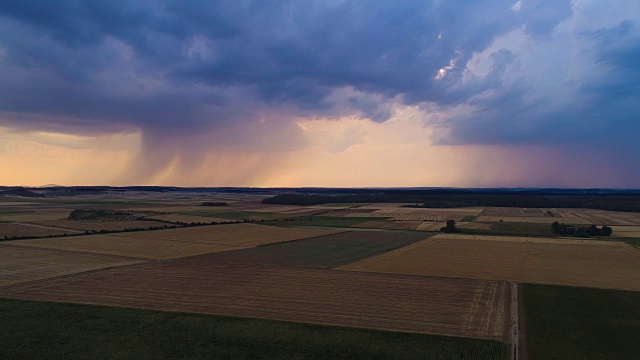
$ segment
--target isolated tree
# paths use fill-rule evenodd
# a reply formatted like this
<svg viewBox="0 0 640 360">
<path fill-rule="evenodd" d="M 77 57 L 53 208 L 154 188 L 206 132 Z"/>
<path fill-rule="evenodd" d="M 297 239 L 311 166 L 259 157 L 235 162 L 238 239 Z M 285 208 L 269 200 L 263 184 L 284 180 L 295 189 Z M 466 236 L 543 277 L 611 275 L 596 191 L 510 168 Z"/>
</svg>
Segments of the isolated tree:
<svg viewBox="0 0 640 360">
<path fill-rule="evenodd" d="M 446 222 L 446 226 L 441 228 L 441 231 L 446 233 L 450 233 L 457 232 L 458 230 L 456 226 L 455 220 L 447 220 Z"/>
</svg>

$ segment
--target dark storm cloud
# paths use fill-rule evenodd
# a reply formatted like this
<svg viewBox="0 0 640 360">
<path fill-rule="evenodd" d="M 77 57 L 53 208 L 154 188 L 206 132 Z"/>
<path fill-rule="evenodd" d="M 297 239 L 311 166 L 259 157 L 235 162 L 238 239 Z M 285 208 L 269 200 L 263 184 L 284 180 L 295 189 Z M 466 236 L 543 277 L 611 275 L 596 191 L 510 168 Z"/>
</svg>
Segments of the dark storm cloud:
<svg viewBox="0 0 640 360">
<path fill-rule="evenodd" d="M 541 44 L 555 42 L 554 30 L 573 15 L 570 1 L 523 0 L 519 1 L 339 1 L 37 1 L 0 2 L 0 111 L 36 115 L 0 117 L 0 124 L 38 130 L 47 122 L 59 122 L 70 131 L 83 132 L 102 127 L 105 132 L 134 125 L 154 137 L 184 133 L 198 133 L 258 121 L 270 108 L 287 109 L 291 116 L 362 116 L 381 123 L 394 114 L 389 103 L 397 101 L 407 104 L 434 104 L 445 112 L 461 104 L 472 108 L 464 115 L 451 115 L 438 126 L 437 141 L 450 144 L 559 143 L 567 141 L 567 131 L 577 135 L 571 138 L 597 137 L 611 122 L 638 129 L 632 119 L 640 110 L 638 94 L 640 38 L 632 20 L 616 26 L 583 33 L 575 40 L 588 45 L 596 64 L 586 79 L 572 79 L 571 90 L 562 94 L 568 98 L 557 104 L 535 80 L 546 77 L 535 68 L 520 68 L 528 50 L 497 49 L 487 56 L 491 65 L 485 75 L 469 80 L 464 76 L 467 63 L 501 37 L 520 29 L 528 41 Z M 331 94 L 346 88 L 356 93 L 341 101 L 332 101 Z M 541 62 L 555 62 L 561 68 L 568 59 L 550 52 Z M 564 75 L 549 75 L 548 83 L 565 84 Z M 238 136 L 237 143 L 250 140 Z"/>
<path fill-rule="evenodd" d="M 462 64 L 473 52 L 489 45 L 494 37 L 518 25 L 508 2 L 498 1 L 457 3 L 433 1 L 406 1 L 398 3 L 355 1 L 286 1 L 274 2 L 252 1 L 185 2 L 177 1 L 21 1 L 0 3 L 0 71 L 6 80 L 0 90 L 0 110 L 59 115 L 143 126 L 211 126 L 249 116 L 246 111 L 230 108 L 230 97 L 243 96 L 248 103 L 289 105 L 303 112 L 332 113 L 332 104 L 322 100 L 334 90 L 345 86 L 391 98 L 404 94 L 408 102 L 449 101 L 441 83 L 434 81 L 434 75 L 454 57 Z M 351 101 L 353 108 L 377 121 L 385 121 L 390 113 L 374 109 L 377 105 Z"/>
</svg>

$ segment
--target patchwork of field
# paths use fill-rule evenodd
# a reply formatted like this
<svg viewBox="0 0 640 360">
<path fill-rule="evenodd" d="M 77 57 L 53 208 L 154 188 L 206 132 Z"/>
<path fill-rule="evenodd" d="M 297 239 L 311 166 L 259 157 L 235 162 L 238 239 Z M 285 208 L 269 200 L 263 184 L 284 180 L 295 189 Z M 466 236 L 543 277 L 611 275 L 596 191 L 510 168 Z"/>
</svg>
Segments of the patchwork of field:
<svg viewBox="0 0 640 360">
<path fill-rule="evenodd" d="M 640 291 L 640 251 L 629 245 L 619 242 L 591 241 L 587 240 L 519 238 L 441 234 L 406 247 L 338 268 L 343 270 L 457 277 L 563 285 L 619 289 Z"/>
<path fill-rule="evenodd" d="M 345 211 L 338 211 L 325 214 L 328 216 L 360 217 L 389 218 L 398 221 L 440 221 L 453 220 L 460 221 L 468 215 L 451 213 L 438 213 L 416 212 L 392 213 L 393 212 L 380 212 L 376 211 L 370 212 Z"/>
<path fill-rule="evenodd" d="M 219 264 L 225 263 L 231 266 L 235 264 L 249 264 L 267 266 L 285 266 L 319 268 L 331 268 L 351 263 L 417 242 L 428 237 L 430 235 L 412 232 L 360 231 L 354 230 L 330 235 L 274 244 L 252 248 L 210 255 L 209 258 Z"/>
<path fill-rule="evenodd" d="M 640 225 L 640 213 L 632 213 L 585 209 L 567 209 L 566 211 L 584 220 L 585 223 L 599 225 Z"/>
<path fill-rule="evenodd" d="M 0 287 L 24 282 L 37 280 L 117 266 L 139 263 L 141 260 L 120 257 L 46 249 L 18 246 L 2 243 L 0 247 Z"/>
<path fill-rule="evenodd" d="M 5 297 L 132 307 L 171 311 L 204 313 L 333 325 L 504 340 L 507 318 L 505 310 L 510 288 L 502 282 L 448 278 L 332 271 L 297 268 L 255 267 L 245 264 L 230 266 L 212 261 L 214 254 L 110 269 L 34 283 L 0 288 L 0 295 Z"/>
<path fill-rule="evenodd" d="M 241 247 L 250 247 L 314 237 L 339 233 L 345 230 L 308 229 L 306 228 L 288 228 L 241 223 L 239 224 L 214 225 L 161 230 L 136 232 L 113 234 L 115 236 L 120 236 L 130 238 L 142 238 L 158 240 L 168 240 L 172 241 L 202 243 L 224 245 L 229 245 Z"/>
<path fill-rule="evenodd" d="M 29 237 L 46 236 L 53 236 L 62 235 L 66 233 L 66 231 L 59 229 L 54 229 L 49 227 L 39 226 L 34 226 L 29 224 L 15 223 L 0 223 L 0 240 L 6 237 L 9 238 L 16 236 L 19 237 L 25 236 Z"/>
<path fill-rule="evenodd" d="M 147 259 L 166 259 L 205 254 L 242 248 L 245 247 L 226 244 L 211 244 L 195 242 L 182 242 L 149 238 L 126 236 L 102 235 L 79 236 L 54 238 L 12 241 L 11 245 L 35 248 L 66 250 L 97 254 L 102 254 Z"/>
<path fill-rule="evenodd" d="M 562 222 L 569 224 L 585 224 L 585 220 L 580 218 L 568 218 L 558 219 L 550 217 L 524 216 L 486 216 L 482 215 L 477 218 L 477 222 L 502 222 L 500 221 L 509 222 L 532 223 L 551 224 L 555 221 Z"/>
<path fill-rule="evenodd" d="M 140 228 L 145 229 L 151 227 L 163 227 L 168 224 L 156 221 L 85 221 L 65 219 L 60 220 L 50 220 L 34 222 L 33 224 L 57 228 L 90 231 L 98 231 L 102 230 L 113 231 L 119 231 L 127 229 L 131 229 Z"/>
</svg>

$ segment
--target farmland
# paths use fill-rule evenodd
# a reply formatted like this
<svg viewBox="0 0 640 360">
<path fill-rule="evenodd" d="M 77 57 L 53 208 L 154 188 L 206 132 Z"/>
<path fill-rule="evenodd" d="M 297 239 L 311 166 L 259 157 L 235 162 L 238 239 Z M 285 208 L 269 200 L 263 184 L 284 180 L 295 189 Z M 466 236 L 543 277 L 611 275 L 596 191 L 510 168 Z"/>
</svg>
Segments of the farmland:
<svg viewBox="0 0 640 360">
<path fill-rule="evenodd" d="M 77 253 L 65 251 L 0 244 L 0 286 L 4 286 L 36 280 L 105 268 L 133 264 L 141 261 L 136 259 L 85 253 Z"/>
<path fill-rule="evenodd" d="M 250 224 L 228 224 L 230 225 L 203 226 L 163 230 L 114 234 L 116 236 L 131 238 L 143 238 L 155 240 L 165 240 L 183 242 L 203 243 L 249 247 L 295 240 L 312 237 L 333 234 L 341 232 L 341 230 L 287 228 Z"/>
<path fill-rule="evenodd" d="M 142 192 L 138 191 L 30 199 L 0 198 L 0 234 L 42 238 L 0 242 L 0 298 L 0 307 L 47 323 L 47 328 L 37 333 L 23 326 L 14 339 L 1 344 L 0 356 L 37 349 L 29 344 L 62 335 L 60 354 L 90 353 L 92 341 L 108 344 L 114 341 L 133 352 L 142 351 L 160 356 L 207 357 L 211 352 L 253 358 L 259 343 L 261 356 L 274 352 L 274 357 L 319 358 L 433 358 L 506 359 L 510 332 L 512 289 L 521 286 L 526 313 L 520 311 L 522 338 L 531 359 L 548 358 L 545 345 L 565 341 L 564 358 L 590 358 L 577 348 L 608 332 L 621 339 L 610 343 L 637 352 L 623 332 L 612 332 L 610 326 L 619 326 L 627 333 L 637 332 L 636 325 L 624 324 L 614 308 L 622 308 L 634 322 L 634 311 L 624 304 L 625 298 L 636 304 L 640 286 L 640 251 L 639 214 L 579 208 L 458 207 L 436 208 L 408 203 L 373 203 L 305 205 L 262 204 L 263 194 Z M 612 226 L 612 237 L 564 238 L 550 230 L 552 221 L 581 226 Z M 71 211 L 81 208 L 81 213 L 121 214 L 125 219 L 68 219 Z M 591 353 L 623 359 L 630 353 L 594 344 Z M 113 335 L 122 330 L 144 334 L 144 343 L 128 343 L 128 337 Z M 7 325 L 12 318 L 0 312 L 4 337 L 10 340 L 14 330 Z M 447 220 L 455 220 L 460 233 L 446 234 L 439 232 Z M 133 328 L 133 322 L 110 326 L 106 323 L 118 321 L 125 313 L 142 326 Z M 586 298 L 581 308 L 569 313 L 563 301 L 576 303 Z M 102 353 L 114 355 L 117 346 L 95 345 Z M 184 330 L 168 337 L 160 329 L 164 327 Z M 225 207 L 201 207 L 202 202 L 225 202 Z M 558 330 L 545 335 L 539 330 L 555 326 Z M 70 306 L 31 300 L 76 303 Z M 212 222 L 224 224 L 194 226 Z M 594 323 L 592 331 L 582 329 Z"/>
<path fill-rule="evenodd" d="M 320 268 L 331 268 L 347 264 L 411 244 L 424 239 L 430 235 L 412 232 L 349 231 L 330 235 L 274 244 L 240 251 L 228 252 L 215 257 L 216 262 L 259 264 L 269 266 L 286 266 Z"/>
<path fill-rule="evenodd" d="M 507 359 L 507 345 L 496 341 L 332 327 L 273 321 L 109 307 L 0 299 L 0 312 L 3 322 L 0 328 L 0 358 L 7 359 L 25 358 L 32 359 L 50 358 L 71 359 L 77 358 L 104 359 L 124 358 L 131 359 L 199 358 L 208 359 L 372 359 L 457 359 L 484 360 Z"/>
<path fill-rule="evenodd" d="M 527 320 L 526 327 L 529 356 L 529 360 L 550 359 L 592 359 L 596 360 L 615 359 L 636 359 L 640 351 L 640 344 L 634 334 L 640 334 L 640 292 L 534 285 L 525 285 L 523 291 L 525 298 L 524 306 Z"/>
<path fill-rule="evenodd" d="M 13 241 L 11 245 L 36 248 L 66 250 L 97 254 L 103 254 L 148 259 L 164 259 L 196 255 L 242 248 L 244 247 L 227 244 L 212 244 L 193 242 L 179 242 L 166 240 L 137 237 L 105 235 L 89 235 L 81 236 Z"/>
<path fill-rule="evenodd" d="M 566 239 L 524 238 L 442 234 L 400 249 L 342 267 L 343 270 L 441 276 L 448 276 L 552 284 L 621 289 L 640 291 L 640 253 L 625 243 Z"/>
<path fill-rule="evenodd" d="M 426 333 L 489 339 L 505 339 L 507 286 L 503 282 L 330 271 L 299 268 L 254 267 L 249 264 L 216 261 L 223 253 L 172 260 L 167 262 L 142 264 L 133 267 L 117 268 L 32 284 L 26 284 L 0 289 L 0 296 L 22 299 L 31 299 L 146 308 L 167 311 L 206 313 L 343 326 Z"/>
</svg>

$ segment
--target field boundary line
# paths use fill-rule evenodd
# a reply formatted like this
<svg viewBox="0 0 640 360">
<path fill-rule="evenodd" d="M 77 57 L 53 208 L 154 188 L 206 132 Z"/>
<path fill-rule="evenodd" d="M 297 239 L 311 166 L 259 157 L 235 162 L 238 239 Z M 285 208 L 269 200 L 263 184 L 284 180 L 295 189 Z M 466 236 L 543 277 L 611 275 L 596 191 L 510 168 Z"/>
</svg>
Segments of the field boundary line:
<svg viewBox="0 0 640 360">
<path fill-rule="evenodd" d="M 519 311 L 518 313 L 519 306 L 518 287 L 518 283 L 514 282 L 511 282 L 511 326 L 510 337 L 512 360 L 519 360 Z"/>
</svg>

